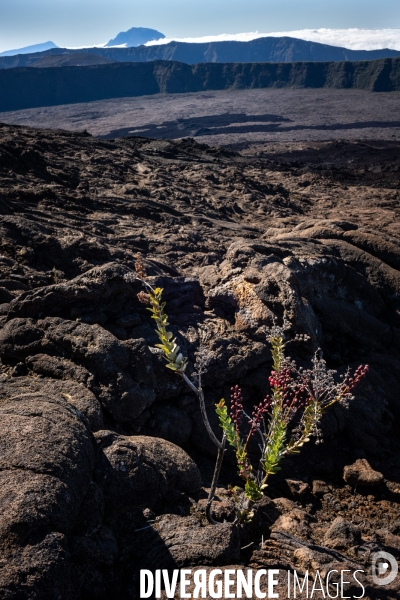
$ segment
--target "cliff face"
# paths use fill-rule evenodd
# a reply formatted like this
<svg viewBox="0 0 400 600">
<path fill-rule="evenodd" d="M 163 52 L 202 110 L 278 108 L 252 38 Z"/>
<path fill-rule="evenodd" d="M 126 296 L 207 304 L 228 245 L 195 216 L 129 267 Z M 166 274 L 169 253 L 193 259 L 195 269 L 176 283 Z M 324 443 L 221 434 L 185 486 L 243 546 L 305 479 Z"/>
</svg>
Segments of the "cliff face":
<svg viewBox="0 0 400 600">
<path fill-rule="evenodd" d="M 314 88 L 351 88 L 375 91 L 400 91 L 400 59 L 384 59 L 375 61 L 330 63 L 304 62 L 286 64 L 282 63 L 226 64 L 204 63 L 191 65 L 170 61 L 156 61 L 149 63 L 117 63 L 80 67 L 19 68 L 0 71 L 0 110 L 4 111 L 43 106 L 84 102 L 112 98 L 127 97 L 165 93 L 180 93 L 212 90 L 281 87 Z"/>
<path fill-rule="evenodd" d="M 229 62 L 242 62 L 246 63 L 261 62 L 285 63 L 299 61 L 325 62 L 358 61 L 400 57 L 400 51 L 387 49 L 368 51 L 362 50 L 358 51 L 287 37 L 267 37 L 247 42 L 227 41 L 223 42 L 195 43 L 172 42 L 163 45 L 120 48 L 96 48 L 84 49 L 92 54 L 105 57 L 118 62 L 147 62 L 157 60 L 173 60 L 191 64 L 206 62 L 224 63 Z M 12 68 L 32 65 L 45 54 L 36 52 L 32 54 L 6 57 L 0 58 L 0 68 Z M 44 53 L 59 56 L 81 52 L 81 50 L 55 48 Z M 126 43 L 126 38 L 122 38 L 118 43 Z"/>
</svg>

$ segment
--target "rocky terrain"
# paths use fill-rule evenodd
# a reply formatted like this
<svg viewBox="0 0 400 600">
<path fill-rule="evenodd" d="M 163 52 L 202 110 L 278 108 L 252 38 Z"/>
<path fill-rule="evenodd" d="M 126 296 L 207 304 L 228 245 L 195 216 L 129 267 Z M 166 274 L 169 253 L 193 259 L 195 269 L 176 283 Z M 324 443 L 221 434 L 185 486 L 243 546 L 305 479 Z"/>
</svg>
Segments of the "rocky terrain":
<svg viewBox="0 0 400 600">
<path fill-rule="evenodd" d="M 372 554 L 383 549 L 400 558 L 400 444 L 399 440 L 400 330 L 400 157 L 398 141 L 329 141 L 248 145 L 239 152 L 201 144 L 190 138 L 172 141 L 140 137 L 101 141 L 85 133 L 33 129 L 2 124 L 0 128 L 0 446 L 0 549 L 0 597 L 36 600 L 138 598 L 138 569 L 216 567 L 296 569 L 300 574 L 337 569 L 364 569 L 365 599 L 394 600 L 399 597 L 399 578 L 383 589 L 370 578 Z M 134 268 L 136 253 L 141 251 L 150 281 L 163 287 L 172 329 L 189 358 L 189 373 L 199 344 L 199 328 L 207 332 L 208 365 L 204 380 L 207 409 L 216 434 L 220 436 L 213 404 L 229 394 L 232 384 L 240 384 L 248 407 L 266 395 L 271 358 L 263 329 L 287 317 L 292 335 L 307 334 L 310 340 L 291 344 L 292 357 L 305 366 L 319 346 L 330 367 L 340 371 L 367 362 L 371 368 L 347 410 L 336 406 L 322 422 L 324 444 L 308 443 L 300 455 L 282 462 L 283 470 L 272 479 L 252 525 L 240 528 L 233 524 L 233 503 L 227 484 L 238 484 L 231 453 L 226 456 L 213 512 L 220 525 L 207 525 L 204 510 L 213 469 L 214 449 L 203 427 L 197 401 L 178 376 L 166 371 L 146 307 L 138 301 L 139 283 L 125 278 Z M 360 588 L 347 589 L 348 595 L 360 596 Z"/>
</svg>

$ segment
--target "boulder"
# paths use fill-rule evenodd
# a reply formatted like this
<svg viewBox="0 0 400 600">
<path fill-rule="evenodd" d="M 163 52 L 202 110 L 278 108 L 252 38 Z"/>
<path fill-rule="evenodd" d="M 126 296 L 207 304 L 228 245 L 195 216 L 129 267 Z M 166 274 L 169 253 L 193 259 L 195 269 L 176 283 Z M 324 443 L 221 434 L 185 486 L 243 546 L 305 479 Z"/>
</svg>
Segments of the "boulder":
<svg viewBox="0 0 400 600">
<path fill-rule="evenodd" d="M 93 393 L 82 384 L 72 380 L 56 380 L 48 378 L 36 377 L 14 377 L 4 381 L 0 391 L 0 399 L 21 394 L 25 394 L 29 393 L 36 394 L 40 393 L 45 396 L 56 396 L 62 398 L 78 411 L 86 419 L 92 431 L 96 431 L 103 428 L 103 415 L 101 406 Z"/>
<path fill-rule="evenodd" d="M 325 494 L 329 492 L 329 487 L 324 481 L 318 480 L 313 480 L 312 485 L 312 494 L 318 497 L 322 497 Z"/>
<path fill-rule="evenodd" d="M 355 463 L 344 467 L 343 476 L 344 480 L 350 485 L 364 487 L 370 487 L 378 485 L 383 482 L 384 478 L 383 474 L 375 470 L 371 467 L 366 459 L 358 459 Z"/>
<path fill-rule="evenodd" d="M 305 494 L 309 491 L 309 487 L 308 483 L 302 481 L 297 479 L 286 479 L 285 482 L 292 497 L 296 499 L 300 499 L 303 498 Z"/>
<path fill-rule="evenodd" d="M 155 400 L 155 383 L 152 365 L 152 356 L 144 340 L 131 340 L 125 344 L 99 325 L 91 325 L 77 321 L 69 321 L 56 317 L 49 317 L 35 322 L 31 319 L 16 318 L 9 321 L 0 333 L 0 352 L 5 358 L 26 360 L 27 364 L 38 371 L 48 373 L 54 376 L 72 378 L 76 375 L 77 379 L 89 386 L 103 406 L 116 421 L 134 427 L 135 421 Z M 33 350 L 38 358 L 32 357 Z M 46 354 L 53 358 L 45 359 Z"/>
<path fill-rule="evenodd" d="M 73 600 L 79 594 L 80 582 L 75 573 L 69 551 L 68 540 L 76 524 L 81 506 L 89 488 L 95 459 L 94 447 L 86 419 L 59 394 L 47 395 L 28 393 L 3 399 L 0 405 L 1 432 L 0 437 L 0 504 L 2 508 L 0 520 L 0 549 L 3 560 L 0 567 L 0 597 L 25 597 L 49 600 L 59 597 Z"/>
<path fill-rule="evenodd" d="M 139 562 L 141 568 L 154 569 L 161 565 L 165 568 L 173 569 L 197 566 L 202 564 L 207 565 L 225 565 L 239 560 L 240 554 L 240 536 L 238 528 L 230 523 L 224 523 L 217 526 L 207 525 L 203 526 L 195 517 L 181 517 L 169 514 L 157 518 L 153 526 L 139 532 L 132 548 L 133 554 Z"/>
<path fill-rule="evenodd" d="M 136 295 L 142 285 L 138 282 L 129 282 L 123 277 L 132 271 L 128 268 L 117 263 L 110 262 L 93 268 L 69 281 L 66 281 L 24 292 L 11 302 L 8 318 L 12 319 L 16 317 L 30 317 L 37 318 L 41 315 L 62 317 L 66 319 L 79 318 L 88 323 L 104 323 L 111 318 L 120 318 L 124 308 L 138 302 Z"/>
<path fill-rule="evenodd" d="M 359 529 L 354 525 L 341 517 L 337 517 L 333 522 L 325 534 L 324 539 L 324 544 L 329 547 L 339 549 L 348 548 L 359 544 L 361 540 L 361 534 Z"/>
<path fill-rule="evenodd" d="M 309 514 L 302 510 L 297 508 L 295 508 L 289 512 L 282 515 L 275 521 L 271 527 L 271 531 L 291 534 L 301 538 L 302 539 L 307 539 L 310 534 L 310 522 L 312 518 Z"/>
<path fill-rule="evenodd" d="M 187 494 L 196 494 L 201 486 L 201 478 L 200 473 L 196 465 L 184 451 L 177 446 L 165 440 L 148 436 L 140 436 L 132 437 L 119 435 L 110 431 L 99 431 L 95 435 L 101 453 L 96 467 L 95 478 L 97 483 L 104 493 L 107 513 L 111 519 L 118 515 L 121 519 L 125 513 L 137 508 L 153 508 L 167 495 L 170 490 L 178 490 Z"/>
</svg>

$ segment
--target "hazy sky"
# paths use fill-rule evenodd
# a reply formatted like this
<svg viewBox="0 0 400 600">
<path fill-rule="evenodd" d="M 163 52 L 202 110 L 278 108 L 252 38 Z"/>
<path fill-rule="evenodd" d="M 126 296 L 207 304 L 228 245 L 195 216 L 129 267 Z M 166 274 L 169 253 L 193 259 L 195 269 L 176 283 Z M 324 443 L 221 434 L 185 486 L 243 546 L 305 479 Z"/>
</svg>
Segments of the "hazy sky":
<svg viewBox="0 0 400 600">
<path fill-rule="evenodd" d="M 118 33 L 134 26 L 152 27 L 171 37 L 184 37 L 255 31 L 269 32 L 297 30 L 307 28 L 400 28 L 400 0 L 101 0 L 0 0 L 0 51 L 52 40 L 58 46 L 76 46 L 100 44 L 107 41 Z"/>
</svg>

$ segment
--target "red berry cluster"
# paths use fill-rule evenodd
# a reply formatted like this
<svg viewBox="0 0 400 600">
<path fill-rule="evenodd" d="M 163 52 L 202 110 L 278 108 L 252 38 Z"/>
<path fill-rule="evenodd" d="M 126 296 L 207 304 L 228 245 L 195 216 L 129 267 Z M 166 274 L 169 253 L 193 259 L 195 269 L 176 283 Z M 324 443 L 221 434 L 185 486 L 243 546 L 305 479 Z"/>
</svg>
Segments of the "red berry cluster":
<svg viewBox="0 0 400 600">
<path fill-rule="evenodd" d="M 347 381 L 346 384 L 348 391 L 349 391 L 353 390 L 360 381 L 365 377 L 369 370 L 369 365 L 360 365 L 356 370 L 352 378 L 351 376 Z"/>
<path fill-rule="evenodd" d="M 246 456 L 242 458 L 244 459 L 238 459 L 238 462 L 239 476 L 247 480 L 251 477 L 252 468 L 247 456 Z"/>
<path fill-rule="evenodd" d="M 231 398 L 230 415 L 235 425 L 236 431 L 239 432 L 239 427 L 242 421 L 243 417 L 243 401 L 242 394 L 241 390 L 238 385 L 231 388 Z"/>
<path fill-rule="evenodd" d="M 289 367 L 284 367 L 279 372 L 271 371 L 269 382 L 272 389 L 280 394 L 282 399 L 282 407 L 285 413 L 285 418 L 292 419 L 296 412 L 307 404 L 308 395 L 306 386 L 304 381 L 296 380 L 294 376 L 294 370 Z"/>
<path fill-rule="evenodd" d="M 291 381 L 291 369 L 285 367 L 278 372 L 275 371 L 271 371 L 271 375 L 269 377 L 269 383 L 272 388 L 277 388 L 283 392 L 285 392 L 289 385 Z"/>
<path fill-rule="evenodd" d="M 265 414 L 269 411 L 272 401 L 271 396 L 266 396 L 254 409 L 252 413 L 252 417 L 249 423 L 251 426 L 251 435 L 256 429 L 260 428 L 262 422 Z"/>
</svg>

